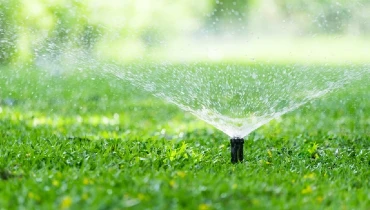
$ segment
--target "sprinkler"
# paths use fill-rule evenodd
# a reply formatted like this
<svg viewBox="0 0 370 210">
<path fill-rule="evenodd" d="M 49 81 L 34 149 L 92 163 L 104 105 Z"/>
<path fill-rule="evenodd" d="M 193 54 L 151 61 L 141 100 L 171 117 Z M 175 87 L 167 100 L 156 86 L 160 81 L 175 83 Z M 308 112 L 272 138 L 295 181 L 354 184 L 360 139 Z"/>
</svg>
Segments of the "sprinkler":
<svg viewBox="0 0 370 210">
<path fill-rule="evenodd" d="M 231 151 L 231 162 L 234 163 L 242 162 L 243 160 L 243 149 L 244 139 L 239 137 L 234 137 L 230 139 Z"/>
</svg>

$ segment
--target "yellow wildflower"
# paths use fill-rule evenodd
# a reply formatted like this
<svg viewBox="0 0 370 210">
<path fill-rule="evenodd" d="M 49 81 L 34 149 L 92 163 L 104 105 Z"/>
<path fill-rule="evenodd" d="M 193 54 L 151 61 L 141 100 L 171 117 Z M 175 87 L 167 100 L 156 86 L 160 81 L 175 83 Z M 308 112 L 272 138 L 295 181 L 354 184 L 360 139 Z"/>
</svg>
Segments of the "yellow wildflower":
<svg viewBox="0 0 370 210">
<path fill-rule="evenodd" d="M 40 196 L 31 192 L 29 192 L 28 195 L 29 198 L 34 200 L 39 201 L 41 200 Z"/>
<path fill-rule="evenodd" d="M 302 178 L 307 179 L 311 179 L 311 180 L 315 179 L 315 173 L 311 173 L 304 175 L 304 177 Z"/>
<path fill-rule="evenodd" d="M 177 174 L 179 177 L 184 178 L 186 175 L 186 173 L 182 171 L 178 171 Z"/>
<path fill-rule="evenodd" d="M 173 180 L 172 179 L 169 183 L 172 188 L 174 188 L 176 186 L 176 182 Z"/>
<path fill-rule="evenodd" d="M 72 198 L 69 196 L 65 196 L 62 200 L 61 205 L 61 209 L 65 209 L 69 208 L 72 204 Z"/>
<path fill-rule="evenodd" d="M 308 186 L 302 190 L 301 193 L 303 194 L 307 194 L 312 193 L 313 189 L 312 190 L 311 186 Z"/>
<path fill-rule="evenodd" d="M 52 183 L 53 186 L 58 187 L 60 184 L 61 183 L 57 180 L 53 180 Z"/>
<path fill-rule="evenodd" d="M 143 194 L 141 193 L 140 192 L 137 196 L 138 199 L 142 201 L 145 200 L 147 200 L 147 197 Z"/>
<path fill-rule="evenodd" d="M 200 204 L 198 207 L 199 210 L 209 210 L 210 208 L 210 206 L 206 204 Z"/>
<path fill-rule="evenodd" d="M 318 203 L 322 203 L 323 199 L 323 197 L 322 196 L 318 196 L 316 199 Z"/>
<path fill-rule="evenodd" d="M 86 185 L 92 184 L 92 181 L 90 179 L 86 178 L 83 179 L 83 184 Z"/>
</svg>

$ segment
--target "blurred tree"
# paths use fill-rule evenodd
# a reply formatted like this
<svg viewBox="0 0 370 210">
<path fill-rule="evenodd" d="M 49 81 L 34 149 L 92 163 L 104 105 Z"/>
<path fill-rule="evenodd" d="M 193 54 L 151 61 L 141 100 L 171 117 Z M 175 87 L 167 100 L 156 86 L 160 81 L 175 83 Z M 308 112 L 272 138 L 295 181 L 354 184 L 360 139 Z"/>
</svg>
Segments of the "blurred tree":
<svg viewBox="0 0 370 210">
<path fill-rule="evenodd" d="M 238 33 L 248 31 L 257 31 L 266 25 L 267 20 L 270 27 L 275 24 L 277 29 L 281 31 L 282 20 L 286 20 L 297 28 L 303 34 L 315 33 L 320 34 L 344 34 L 349 33 L 370 34 L 369 18 L 370 0 L 349 1 L 345 0 L 318 0 L 314 1 L 294 0 L 210 0 L 203 1 L 189 0 L 160 0 L 156 1 L 150 0 L 83 0 L 0 0 L 0 63 L 7 63 L 17 59 L 23 62 L 34 61 L 37 56 L 48 54 L 57 56 L 73 48 L 91 54 L 99 52 L 102 56 L 119 59 L 146 55 L 148 51 L 157 49 L 169 40 L 179 36 L 187 36 L 202 28 L 207 32 L 231 32 Z M 275 29 L 267 31 L 270 35 Z"/>
<path fill-rule="evenodd" d="M 254 6 L 255 0 L 211 0 L 212 3 L 211 6 L 212 7 L 211 12 L 208 16 L 206 23 L 213 31 L 217 33 L 221 33 L 225 30 L 228 30 L 234 28 L 242 27 L 246 25 L 248 14 L 248 10 Z"/>
<path fill-rule="evenodd" d="M 304 33 L 311 32 L 309 33 L 328 34 L 343 34 L 347 33 L 350 24 L 352 20 L 356 19 L 359 23 L 363 21 L 359 21 L 358 16 L 363 14 L 358 11 L 359 8 L 369 6 L 370 2 L 369 0 L 348 1 L 346 0 L 319 0 L 315 1 L 295 0 L 278 0 L 276 1 L 285 17 L 294 21 L 305 31 Z"/>
<path fill-rule="evenodd" d="M 186 33 L 193 31 L 200 23 L 199 19 L 210 6 L 208 0 L 203 2 L 184 0 L 175 1 L 167 0 L 156 1 L 148 0 L 107 0 L 103 2 L 99 0 L 88 0 L 84 1 L 76 0 L 5 0 L 0 2 L 1 26 L 0 36 L 2 40 L 1 60 L 7 62 L 16 56 L 22 62 L 33 61 L 37 56 L 47 54 L 53 58 L 73 48 L 92 53 L 98 48 L 102 55 L 113 56 L 119 58 L 142 55 L 146 49 L 157 47 L 167 38 L 176 36 L 179 32 Z"/>
<path fill-rule="evenodd" d="M 14 11 L 18 5 L 18 1 L 16 0 L 2 0 L 0 3 L 0 64 L 4 64 L 10 62 L 16 52 L 17 29 L 16 26 L 15 22 L 16 19 Z"/>
<path fill-rule="evenodd" d="M 52 2 L 45 6 L 46 13 L 50 15 L 53 23 L 51 27 L 46 30 L 49 32 L 41 46 L 42 49 L 48 51 L 48 53 L 57 53 L 65 48 L 76 48 L 87 52 L 91 52 L 101 36 L 101 31 L 100 27 L 96 24 L 89 22 L 89 14 L 87 10 L 85 5 L 78 1 L 72 0 L 74 1 L 58 1 Z"/>
</svg>

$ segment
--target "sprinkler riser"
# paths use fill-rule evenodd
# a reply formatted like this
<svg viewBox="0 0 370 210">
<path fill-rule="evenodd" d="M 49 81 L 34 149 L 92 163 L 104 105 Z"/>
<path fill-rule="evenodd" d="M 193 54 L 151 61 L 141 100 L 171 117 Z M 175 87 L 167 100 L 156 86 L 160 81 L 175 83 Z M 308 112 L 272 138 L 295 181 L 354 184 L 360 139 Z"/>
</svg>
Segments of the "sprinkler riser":
<svg viewBox="0 0 370 210">
<path fill-rule="evenodd" d="M 242 162 L 243 160 L 243 152 L 244 138 L 234 137 L 230 139 L 231 158 L 231 163 L 235 163 Z"/>
</svg>

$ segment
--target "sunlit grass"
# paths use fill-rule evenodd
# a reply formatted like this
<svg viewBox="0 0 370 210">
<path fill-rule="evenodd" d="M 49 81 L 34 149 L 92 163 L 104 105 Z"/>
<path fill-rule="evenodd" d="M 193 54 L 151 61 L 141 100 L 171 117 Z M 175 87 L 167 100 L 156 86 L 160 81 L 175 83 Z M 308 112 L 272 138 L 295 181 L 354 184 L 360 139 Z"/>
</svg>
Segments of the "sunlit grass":
<svg viewBox="0 0 370 210">
<path fill-rule="evenodd" d="M 170 104 L 159 101 L 153 97 L 120 81 L 103 78 L 91 80 L 89 76 L 69 72 L 61 75 L 47 75 L 43 72 L 35 69 L 21 73 L 10 68 L 3 68 L 0 77 L 0 209 L 146 209 L 316 209 L 320 208 L 339 209 L 367 209 L 370 204 L 370 149 L 370 121 L 369 86 L 362 83 L 354 83 L 327 96 L 273 121 L 249 135 L 245 144 L 245 162 L 234 165 L 230 163 L 228 139 L 225 135 Z"/>
</svg>

